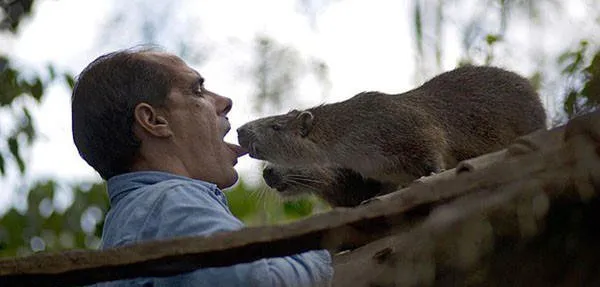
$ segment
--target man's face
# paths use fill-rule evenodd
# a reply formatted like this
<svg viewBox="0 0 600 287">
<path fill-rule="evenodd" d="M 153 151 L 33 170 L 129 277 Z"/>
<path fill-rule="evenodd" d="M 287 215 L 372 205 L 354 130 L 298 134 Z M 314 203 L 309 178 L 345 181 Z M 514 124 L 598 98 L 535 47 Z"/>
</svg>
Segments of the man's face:
<svg viewBox="0 0 600 287">
<path fill-rule="evenodd" d="M 245 153 L 239 146 L 224 142 L 223 138 L 230 129 L 230 125 L 227 115 L 232 106 L 232 101 L 208 90 L 204 87 L 204 80 L 199 73 L 192 69 L 179 58 L 168 54 L 152 52 L 147 55 L 174 72 L 173 87 L 165 102 L 166 120 L 173 133 L 173 151 L 188 173 L 189 177 L 215 183 L 221 188 L 229 187 L 237 181 L 238 176 L 233 167 L 237 162 L 237 157 Z"/>
</svg>

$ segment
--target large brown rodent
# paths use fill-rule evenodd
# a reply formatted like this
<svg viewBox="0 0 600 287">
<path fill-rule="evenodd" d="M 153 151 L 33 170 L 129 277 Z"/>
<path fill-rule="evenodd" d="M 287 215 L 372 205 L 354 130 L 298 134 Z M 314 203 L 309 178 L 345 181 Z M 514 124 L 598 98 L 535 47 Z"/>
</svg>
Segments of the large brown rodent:
<svg viewBox="0 0 600 287">
<path fill-rule="evenodd" d="M 350 170 L 370 179 L 398 185 L 406 184 L 419 177 L 453 167 L 460 161 L 500 149 L 508 145 L 513 139 L 545 127 L 546 116 L 538 95 L 526 79 L 512 72 L 493 67 L 466 66 L 438 75 L 416 89 L 400 94 L 394 95 L 377 92 L 364 92 L 342 102 L 317 106 L 303 111 L 294 110 L 286 114 L 262 118 L 248 123 L 238 129 L 239 144 L 248 149 L 251 157 L 268 161 L 281 166 L 295 167 L 314 164 Z"/>
</svg>

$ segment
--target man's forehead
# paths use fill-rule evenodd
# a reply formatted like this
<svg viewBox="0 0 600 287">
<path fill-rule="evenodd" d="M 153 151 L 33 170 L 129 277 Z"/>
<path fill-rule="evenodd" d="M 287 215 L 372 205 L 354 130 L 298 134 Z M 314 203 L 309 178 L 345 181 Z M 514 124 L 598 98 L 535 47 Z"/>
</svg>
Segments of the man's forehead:
<svg viewBox="0 0 600 287">
<path fill-rule="evenodd" d="M 203 77 L 195 70 L 188 66 L 186 62 L 179 57 L 175 55 L 163 52 L 157 51 L 147 51 L 149 52 L 144 52 L 144 56 L 153 61 L 155 61 L 171 69 L 176 72 L 183 72 L 187 74 L 196 79 L 199 78 L 203 80 Z"/>
<path fill-rule="evenodd" d="M 167 64 L 178 64 L 176 65 L 184 64 L 185 66 L 185 62 L 182 59 L 175 55 L 165 52 L 159 51 L 155 51 L 149 50 L 151 51 L 145 51 L 141 52 L 141 54 L 149 59 L 153 60 Z"/>
</svg>

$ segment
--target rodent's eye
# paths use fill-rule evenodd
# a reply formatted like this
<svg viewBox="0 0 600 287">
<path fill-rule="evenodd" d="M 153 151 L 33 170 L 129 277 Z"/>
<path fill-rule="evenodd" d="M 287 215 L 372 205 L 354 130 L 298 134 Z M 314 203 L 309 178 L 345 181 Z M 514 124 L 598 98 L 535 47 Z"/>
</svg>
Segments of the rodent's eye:
<svg viewBox="0 0 600 287">
<path fill-rule="evenodd" d="M 279 124 L 274 124 L 271 126 L 273 130 L 277 131 L 281 130 L 282 126 Z"/>
</svg>

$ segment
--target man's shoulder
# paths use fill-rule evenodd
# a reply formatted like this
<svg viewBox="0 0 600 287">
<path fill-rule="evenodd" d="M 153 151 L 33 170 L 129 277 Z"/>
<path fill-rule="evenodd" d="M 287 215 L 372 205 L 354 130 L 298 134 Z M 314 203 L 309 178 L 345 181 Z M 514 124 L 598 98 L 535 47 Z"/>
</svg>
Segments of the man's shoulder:
<svg viewBox="0 0 600 287">
<path fill-rule="evenodd" d="M 175 179 L 169 179 L 149 185 L 143 187 L 133 192 L 123 200 L 129 202 L 129 206 L 140 204 L 148 209 L 148 213 L 151 209 L 155 213 L 161 213 L 162 210 L 174 208 L 180 205 L 209 205 L 220 204 L 216 195 L 217 191 L 209 186 L 199 183 L 187 180 Z"/>
<path fill-rule="evenodd" d="M 193 234 L 198 232 L 188 227 L 194 222 L 189 223 L 193 218 L 195 221 L 206 220 L 211 217 L 221 217 L 227 208 L 221 201 L 209 185 L 199 181 L 175 178 L 171 178 L 141 186 L 126 193 L 110 211 L 105 226 L 105 238 L 107 246 L 128 244 L 136 241 L 180 235 Z"/>
<path fill-rule="evenodd" d="M 169 179 L 158 182 L 152 185 L 146 186 L 147 189 L 152 190 L 162 191 L 171 190 L 178 190 L 183 191 L 190 190 L 201 191 L 199 190 L 205 191 L 209 191 L 213 190 L 212 185 L 200 183 L 197 181 L 188 180 L 184 179 L 174 178 L 173 179 Z"/>
<path fill-rule="evenodd" d="M 215 194 L 217 193 L 217 189 L 207 185 L 196 182 L 176 179 L 170 179 L 156 184 L 146 191 L 146 192 L 150 191 L 151 193 L 160 194 L 163 203 L 167 203 L 171 201 L 178 202 L 182 200 L 190 200 L 195 201 L 199 200 L 204 201 L 208 200 L 212 201 L 216 199 Z"/>
<path fill-rule="evenodd" d="M 110 196 L 118 199 L 123 197 L 125 195 L 144 193 L 148 191 L 158 192 L 175 189 L 192 190 L 204 190 L 209 191 L 217 188 L 216 185 L 208 182 L 170 173 L 155 171 L 136 171 L 116 176 L 108 180 L 108 191 Z"/>
</svg>

